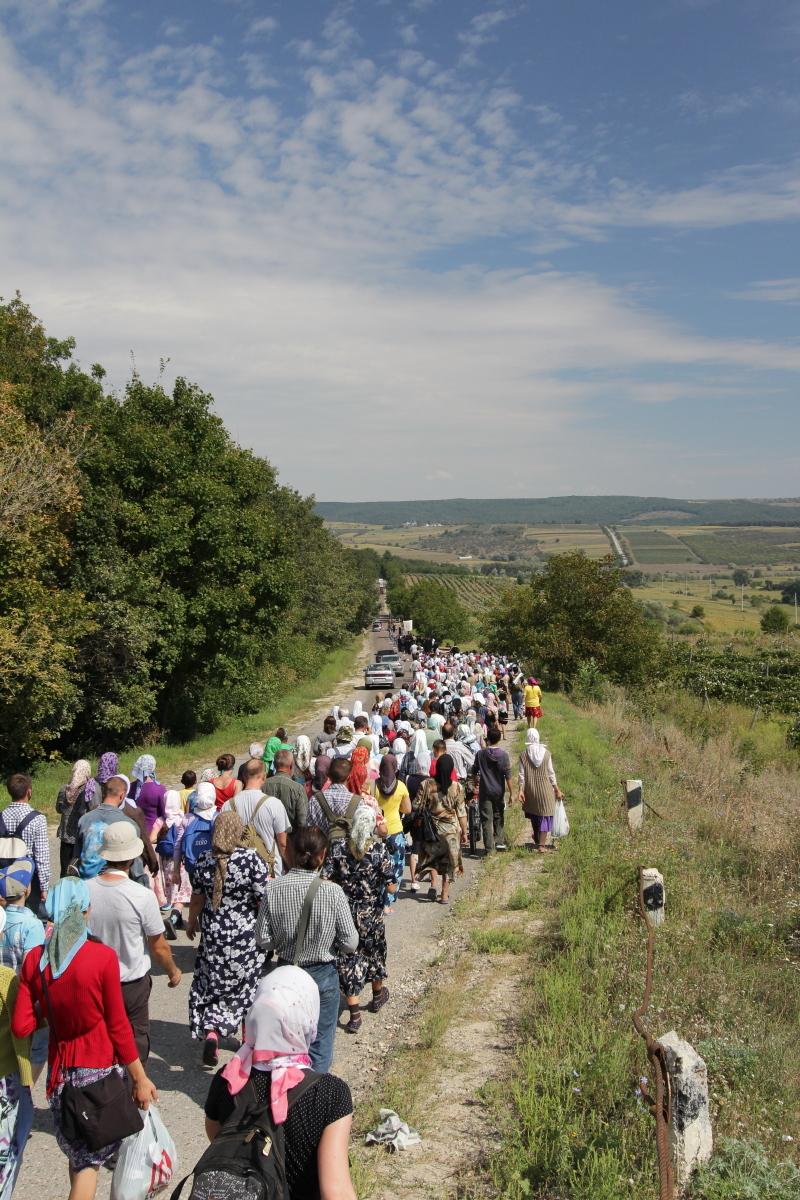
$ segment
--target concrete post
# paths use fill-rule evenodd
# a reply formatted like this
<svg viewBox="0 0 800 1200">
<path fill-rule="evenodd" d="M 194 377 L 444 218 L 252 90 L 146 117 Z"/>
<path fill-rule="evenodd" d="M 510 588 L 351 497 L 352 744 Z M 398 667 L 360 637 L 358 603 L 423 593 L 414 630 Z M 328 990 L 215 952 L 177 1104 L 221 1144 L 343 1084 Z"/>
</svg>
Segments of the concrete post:
<svg viewBox="0 0 800 1200">
<path fill-rule="evenodd" d="M 670 1151 L 674 1172 L 676 1189 L 679 1195 L 685 1190 L 692 1172 L 700 1163 L 708 1161 L 712 1152 L 712 1129 L 709 1115 L 707 1067 L 704 1061 L 689 1043 L 681 1039 L 674 1030 L 657 1039 L 664 1050 L 671 1087 L 671 1120 L 669 1128 Z"/>
<path fill-rule="evenodd" d="M 657 869 L 652 867 L 643 869 L 642 874 L 644 904 L 650 922 L 655 928 L 663 924 L 665 916 L 665 893 L 663 876 Z"/>
<path fill-rule="evenodd" d="M 629 831 L 633 833 L 637 832 L 642 828 L 644 806 L 641 780 L 623 780 L 625 810 Z"/>
</svg>

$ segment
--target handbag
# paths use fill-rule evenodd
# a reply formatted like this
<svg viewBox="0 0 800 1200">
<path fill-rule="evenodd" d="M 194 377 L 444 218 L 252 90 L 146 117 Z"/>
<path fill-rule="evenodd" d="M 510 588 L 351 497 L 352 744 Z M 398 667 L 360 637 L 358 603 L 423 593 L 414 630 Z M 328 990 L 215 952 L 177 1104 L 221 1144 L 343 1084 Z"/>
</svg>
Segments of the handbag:
<svg viewBox="0 0 800 1200">
<path fill-rule="evenodd" d="M 62 1132 L 68 1141 L 84 1141 L 89 1151 L 97 1151 L 140 1131 L 145 1127 L 141 1111 L 133 1100 L 127 1079 L 112 1069 L 108 1075 L 93 1083 L 82 1086 L 65 1083 L 61 1091 L 60 1105 Z M 41 977 L 52 1030 L 59 1047 L 59 1057 L 63 1059 L 61 1048 L 64 1044 L 59 1041 L 46 979 L 42 970 Z"/>
</svg>

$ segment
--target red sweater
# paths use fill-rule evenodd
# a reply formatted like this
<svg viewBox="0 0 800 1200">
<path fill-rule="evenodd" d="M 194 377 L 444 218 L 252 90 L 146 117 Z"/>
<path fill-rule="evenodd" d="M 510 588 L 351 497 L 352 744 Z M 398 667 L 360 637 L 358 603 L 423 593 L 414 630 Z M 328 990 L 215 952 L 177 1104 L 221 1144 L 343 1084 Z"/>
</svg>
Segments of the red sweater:
<svg viewBox="0 0 800 1200">
<path fill-rule="evenodd" d="M 90 939 L 81 948 L 64 973 L 53 981 L 49 963 L 45 969 L 48 989 L 62 1054 L 51 1027 L 48 1058 L 51 1066 L 101 1068 L 111 1066 L 115 1061 L 124 1064 L 134 1061 L 138 1056 L 131 1026 L 125 1010 L 121 990 L 119 962 L 114 949 Z M 30 952 L 24 958 L 12 1024 L 13 1037 L 22 1038 L 32 1033 L 38 1023 L 33 1004 L 38 1001 L 41 1012 L 50 1020 L 40 972 L 40 952 Z"/>
</svg>

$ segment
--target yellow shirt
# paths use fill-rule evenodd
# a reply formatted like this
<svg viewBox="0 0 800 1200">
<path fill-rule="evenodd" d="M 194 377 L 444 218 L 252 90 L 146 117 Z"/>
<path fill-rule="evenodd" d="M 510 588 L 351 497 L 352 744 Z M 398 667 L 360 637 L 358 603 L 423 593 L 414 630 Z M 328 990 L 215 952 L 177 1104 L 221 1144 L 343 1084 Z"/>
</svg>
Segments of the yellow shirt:
<svg viewBox="0 0 800 1200">
<path fill-rule="evenodd" d="M 524 705 L 526 708 L 535 707 L 541 707 L 542 692 L 539 686 L 527 684 L 524 691 Z"/>
<path fill-rule="evenodd" d="M 398 779 L 395 789 L 391 796 L 387 797 L 382 794 L 376 780 L 374 787 L 374 794 L 383 812 L 387 827 L 388 835 L 402 833 L 403 829 L 400 808 L 401 801 L 410 795 L 406 785 Z"/>
</svg>

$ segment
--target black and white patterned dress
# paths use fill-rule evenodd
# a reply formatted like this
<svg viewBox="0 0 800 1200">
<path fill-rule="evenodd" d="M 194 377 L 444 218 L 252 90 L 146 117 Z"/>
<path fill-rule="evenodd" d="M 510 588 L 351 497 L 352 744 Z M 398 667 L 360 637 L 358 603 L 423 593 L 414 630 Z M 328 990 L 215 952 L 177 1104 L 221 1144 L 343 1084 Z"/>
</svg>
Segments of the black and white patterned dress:
<svg viewBox="0 0 800 1200">
<path fill-rule="evenodd" d="M 321 872 L 322 877 L 340 885 L 346 895 L 359 937 L 358 948 L 354 954 L 337 953 L 336 961 L 341 989 L 346 996 L 358 996 L 368 982 L 379 981 L 387 977 L 386 960 L 387 950 L 383 911 L 385 887 L 396 880 L 391 856 L 382 840 L 376 840 L 360 860 L 356 859 L 345 839 L 337 839 L 330 845 L 325 863 Z"/>
<path fill-rule="evenodd" d="M 211 904 L 216 863 L 210 851 L 198 858 L 193 878 L 193 892 L 207 897 L 201 917 L 201 936 L 189 998 L 189 1020 L 192 1038 L 204 1039 L 206 1029 L 214 1029 L 224 1036 L 233 1035 L 251 1006 L 263 969 L 265 956 L 254 941 L 256 920 L 268 878 L 268 866 L 255 849 L 236 848 L 230 855 L 222 898 L 218 910 L 214 911 Z"/>
</svg>

